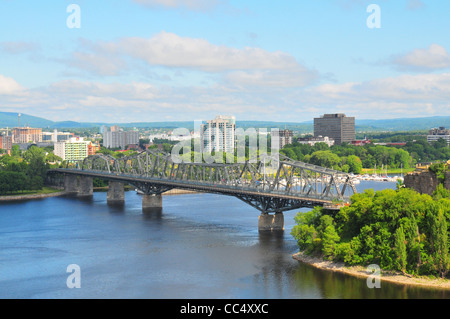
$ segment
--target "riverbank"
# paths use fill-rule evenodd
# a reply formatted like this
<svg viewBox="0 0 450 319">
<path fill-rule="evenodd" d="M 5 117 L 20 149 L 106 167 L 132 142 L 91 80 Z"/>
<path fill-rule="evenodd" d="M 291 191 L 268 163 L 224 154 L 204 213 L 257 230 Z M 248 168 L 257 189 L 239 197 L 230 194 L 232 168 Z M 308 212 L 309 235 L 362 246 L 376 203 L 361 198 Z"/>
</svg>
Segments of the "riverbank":
<svg viewBox="0 0 450 319">
<path fill-rule="evenodd" d="M 367 278 L 374 275 L 369 273 L 365 267 L 359 266 L 347 266 L 342 262 L 334 262 L 325 260 L 319 257 L 311 257 L 300 252 L 293 255 L 293 258 L 301 262 L 319 269 L 342 273 L 361 278 Z M 413 285 L 431 288 L 450 289 L 450 280 L 437 278 L 436 279 L 424 277 L 418 277 L 406 276 L 400 273 L 391 271 L 387 272 L 382 271 L 380 278 L 381 282 L 383 281 L 398 284 L 409 285 Z"/>
<path fill-rule="evenodd" d="M 25 200 L 40 199 L 52 197 L 62 196 L 66 194 L 67 193 L 63 190 L 46 187 L 45 189 L 41 191 L 36 193 L 26 194 L 22 194 L 10 195 L 0 196 L 0 201 L 18 201 Z"/>
<path fill-rule="evenodd" d="M 24 194 L 10 195 L 0 196 L 0 201 L 19 201 L 24 200 L 41 199 L 51 197 L 62 196 L 67 194 L 64 190 L 55 189 L 51 189 L 49 187 L 42 193 Z M 173 189 L 161 194 L 164 195 L 176 195 L 187 194 L 198 193 L 195 191 L 185 190 L 179 189 Z M 96 187 L 93 191 L 107 191 L 109 187 Z M 132 187 L 127 190 L 132 190 Z"/>
</svg>

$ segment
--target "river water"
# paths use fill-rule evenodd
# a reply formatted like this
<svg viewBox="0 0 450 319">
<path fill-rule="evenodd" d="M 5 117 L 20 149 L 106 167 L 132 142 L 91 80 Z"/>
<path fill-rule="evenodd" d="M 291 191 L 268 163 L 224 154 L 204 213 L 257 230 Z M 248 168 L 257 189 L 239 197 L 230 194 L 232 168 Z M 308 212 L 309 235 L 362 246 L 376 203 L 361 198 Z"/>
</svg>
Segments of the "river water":
<svg viewBox="0 0 450 319">
<path fill-rule="evenodd" d="M 212 194 L 188 194 L 163 196 L 163 211 L 142 212 L 140 195 L 133 192 L 126 192 L 125 206 L 107 206 L 105 192 L 95 192 L 91 199 L 81 199 L 70 197 L 57 197 L 38 200 L 15 202 L 1 202 L 0 207 L 0 298 L 40 299 L 45 298 L 76 298 L 225 299 L 369 298 L 448 298 L 448 293 L 439 290 L 409 287 L 381 282 L 381 288 L 368 288 L 366 280 L 316 269 L 292 259 L 292 254 L 298 251 L 295 241 L 290 234 L 297 211 L 285 212 L 285 231 L 281 233 L 259 233 L 257 228 L 259 212 L 236 198 Z M 358 191 L 368 188 L 395 188 L 395 183 L 362 181 L 357 187 Z M 74 264 L 78 266 L 80 288 L 68 289 L 67 281 L 73 270 L 67 267 Z"/>
</svg>

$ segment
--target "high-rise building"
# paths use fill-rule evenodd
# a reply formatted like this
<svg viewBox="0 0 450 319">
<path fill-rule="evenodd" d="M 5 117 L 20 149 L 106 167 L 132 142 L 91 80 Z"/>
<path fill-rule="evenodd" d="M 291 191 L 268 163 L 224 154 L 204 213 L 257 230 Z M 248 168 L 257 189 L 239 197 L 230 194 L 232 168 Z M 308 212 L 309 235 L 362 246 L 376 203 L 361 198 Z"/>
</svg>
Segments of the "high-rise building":
<svg viewBox="0 0 450 319">
<path fill-rule="evenodd" d="M 356 139 L 355 126 L 355 117 L 348 117 L 344 114 L 340 113 L 338 114 L 326 114 L 318 118 L 314 118 L 314 137 L 324 136 L 334 139 L 336 145 L 340 145 L 344 142 L 350 142 Z"/>
<path fill-rule="evenodd" d="M 119 126 L 112 126 L 110 130 L 104 127 L 103 138 L 103 146 L 107 148 L 119 148 L 124 149 L 127 145 L 134 144 L 139 144 L 139 131 L 126 131 L 120 130 Z"/>
<path fill-rule="evenodd" d="M 443 139 L 447 141 L 447 145 L 450 145 L 450 129 L 446 129 L 445 127 L 440 127 L 438 128 L 434 128 L 430 130 L 428 135 L 427 137 L 427 141 L 430 143 L 436 141 L 440 140 L 438 139 Z"/>
<path fill-rule="evenodd" d="M 215 151 L 234 152 L 235 144 L 235 133 L 236 129 L 235 118 L 234 116 L 216 116 L 215 120 L 208 120 L 206 124 L 202 124 L 200 128 L 200 132 L 202 151 L 210 152 Z"/>
<path fill-rule="evenodd" d="M 21 127 L 17 127 L 12 129 L 13 143 L 19 144 L 30 143 L 30 142 L 35 143 L 42 142 L 42 130 L 43 129 L 39 128 Z"/>
<path fill-rule="evenodd" d="M 85 158 L 90 155 L 95 155 L 95 153 L 99 147 L 90 141 L 86 141 L 81 137 L 71 137 L 68 141 L 62 142 L 58 142 L 54 144 L 54 154 L 60 157 L 64 160 L 71 161 L 83 160 Z"/>
<path fill-rule="evenodd" d="M 294 143 L 293 142 L 293 131 L 285 129 L 286 130 L 283 130 L 273 131 L 271 137 L 272 139 L 277 138 L 279 139 L 279 147 L 280 149 L 284 147 L 285 145 Z"/>
</svg>

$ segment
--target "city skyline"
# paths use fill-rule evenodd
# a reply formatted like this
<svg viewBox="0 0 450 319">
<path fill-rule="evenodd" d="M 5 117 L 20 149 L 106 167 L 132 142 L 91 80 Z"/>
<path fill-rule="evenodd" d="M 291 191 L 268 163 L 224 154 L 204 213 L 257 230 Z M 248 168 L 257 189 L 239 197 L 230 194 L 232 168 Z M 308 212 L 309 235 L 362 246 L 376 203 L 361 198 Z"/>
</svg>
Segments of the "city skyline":
<svg viewBox="0 0 450 319">
<path fill-rule="evenodd" d="M 446 33 L 450 26 L 446 13 L 450 7 L 447 1 L 414 0 L 390 1 L 347 0 L 271 2 L 267 1 L 175 0 L 124 0 L 119 2 L 97 1 L 28 2 L 21 1 L 0 1 L 0 28 L 5 31 L 0 38 L 0 111 L 25 113 L 55 121 L 71 120 L 85 122 L 141 122 L 178 121 L 213 118 L 218 114 L 232 114 L 241 120 L 305 122 L 326 113 L 343 113 L 362 119 L 380 119 L 450 115 L 450 48 Z M 367 10 L 372 2 L 380 8 L 380 28 L 370 28 L 368 21 L 373 13 Z"/>
</svg>

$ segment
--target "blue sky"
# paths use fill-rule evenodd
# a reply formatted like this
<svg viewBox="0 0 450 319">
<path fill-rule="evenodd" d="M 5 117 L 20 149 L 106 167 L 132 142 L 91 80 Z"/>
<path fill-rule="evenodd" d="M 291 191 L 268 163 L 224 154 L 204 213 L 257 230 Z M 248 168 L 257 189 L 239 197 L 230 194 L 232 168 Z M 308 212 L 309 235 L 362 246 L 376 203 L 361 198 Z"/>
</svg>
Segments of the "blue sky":
<svg viewBox="0 0 450 319">
<path fill-rule="evenodd" d="M 65 120 L 117 122 L 199 120 L 212 118 L 216 115 L 235 115 L 238 120 L 265 120 L 303 122 L 326 113 L 340 112 L 362 119 L 372 119 L 450 115 L 450 0 L 327 0 L 307 1 L 157 0 L 96 0 L 46 1 L 0 0 L 0 111 L 20 112 L 59 121 Z M 366 21 L 373 13 L 366 10 L 371 3 L 380 7 L 380 28 L 369 28 Z M 71 3 L 80 7 L 80 28 L 68 28 L 67 21 L 73 12 L 66 12 Z"/>
</svg>

